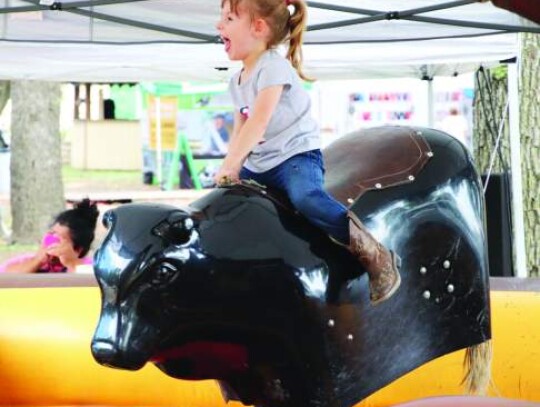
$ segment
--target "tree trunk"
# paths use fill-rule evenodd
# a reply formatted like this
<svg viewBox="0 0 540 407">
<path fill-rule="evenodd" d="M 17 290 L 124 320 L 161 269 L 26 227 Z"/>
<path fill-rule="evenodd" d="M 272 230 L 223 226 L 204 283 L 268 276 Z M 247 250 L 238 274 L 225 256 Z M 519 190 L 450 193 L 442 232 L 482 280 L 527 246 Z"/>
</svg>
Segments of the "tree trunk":
<svg viewBox="0 0 540 407">
<path fill-rule="evenodd" d="M 537 102 L 537 93 L 540 88 L 540 36 L 533 34 L 522 34 L 521 74 L 519 91 L 520 97 L 520 131 L 522 171 L 524 220 L 527 270 L 530 276 L 538 276 L 540 267 L 540 106 Z M 500 121 L 507 102 L 507 77 L 505 68 L 499 67 L 486 72 L 485 76 L 479 74 L 476 88 L 474 106 L 474 132 L 473 136 L 475 160 L 480 173 L 487 173 L 490 162 L 490 155 L 495 145 L 495 136 L 493 132 L 498 133 Z M 506 120 L 501 141 L 501 152 L 494 161 L 493 173 L 504 172 L 510 167 L 509 135 L 508 120 Z M 488 132 L 489 126 L 493 129 L 492 133 Z"/>
<path fill-rule="evenodd" d="M 476 86 L 473 104 L 474 113 L 473 118 L 473 148 L 477 167 L 481 174 L 487 174 L 491 163 L 493 159 L 492 173 L 501 173 L 507 171 L 510 165 L 509 134 L 508 120 L 507 115 L 499 142 L 500 153 L 495 152 L 495 148 L 500 128 L 500 123 L 507 103 L 507 71 L 505 66 L 491 70 L 477 71 L 475 84 Z"/>
<path fill-rule="evenodd" d="M 10 97 L 10 82 L 8 81 L 1 81 L 0 79 L 0 114 L 1 114 L 6 104 Z"/>
<path fill-rule="evenodd" d="M 59 128 L 60 101 L 61 97 L 60 84 L 34 81 L 13 81 L 11 85 L 12 111 L 11 166 L 12 240 L 21 243 L 37 243 L 51 221 L 53 216 L 65 208 L 61 164 L 61 142 Z"/>
<path fill-rule="evenodd" d="M 526 233 L 525 240 L 527 255 L 527 266 L 531 275 L 538 276 L 540 269 L 540 107 L 537 94 L 540 89 L 540 35 L 534 34 L 522 34 L 522 62 L 520 92 L 520 129 L 522 149 L 523 193 L 524 219 Z"/>
</svg>

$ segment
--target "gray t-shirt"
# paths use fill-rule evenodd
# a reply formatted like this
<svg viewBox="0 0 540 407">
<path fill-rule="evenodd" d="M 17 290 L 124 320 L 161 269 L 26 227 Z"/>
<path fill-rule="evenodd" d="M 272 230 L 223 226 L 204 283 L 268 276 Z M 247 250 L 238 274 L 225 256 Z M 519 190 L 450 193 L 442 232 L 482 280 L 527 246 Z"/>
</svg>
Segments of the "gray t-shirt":
<svg viewBox="0 0 540 407">
<path fill-rule="evenodd" d="M 288 60 L 283 57 L 275 50 L 271 49 L 265 52 L 259 59 L 250 76 L 240 83 L 240 71 L 231 78 L 229 88 L 233 101 L 235 110 L 247 117 L 253 108 L 257 93 L 267 87 L 277 85 L 284 85 L 283 92 L 269 123 L 262 142 L 253 149 L 244 164 L 247 169 L 257 173 L 265 172 L 275 167 L 291 157 L 300 153 L 320 148 L 320 135 L 318 125 L 311 115 L 311 99 L 303 87 L 297 73 Z"/>
</svg>

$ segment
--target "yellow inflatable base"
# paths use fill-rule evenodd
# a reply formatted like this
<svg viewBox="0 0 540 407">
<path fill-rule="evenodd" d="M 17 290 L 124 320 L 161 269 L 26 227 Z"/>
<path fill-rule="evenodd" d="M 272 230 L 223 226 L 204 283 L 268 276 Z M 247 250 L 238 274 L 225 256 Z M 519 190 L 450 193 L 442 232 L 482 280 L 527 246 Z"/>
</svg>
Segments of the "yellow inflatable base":
<svg viewBox="0 0 540 407">
<path fill-rule="evenodd" d="M 136 372 L 116 370 L 100 366 L 93 359 L 90 352 L 90 342 L 99 316 L 100 298 L 97 287 L 76 287 L 56 288 L 0 288 L 0 406 L 30 405 L 67 406 L 97 405 L 108 406 L 142 406 L 214 407 L 225 406 L 217 385 L 214 381 L 192 382 L 170 379 L 151 364 Z M 493 384 L 488 395 L 513 399 L 540 401 L 540 292 L 494 291 L 491 296 L 494 358 L 493 363 Z M 463 355 L 460 351 L 433 361 L 411 372 L 357 405 L 364 407 L 382 407 L 430 396 L 464 394 L 461 384 Z M 241 406 L 238 402 L 227 406 Z"/>
</svg>

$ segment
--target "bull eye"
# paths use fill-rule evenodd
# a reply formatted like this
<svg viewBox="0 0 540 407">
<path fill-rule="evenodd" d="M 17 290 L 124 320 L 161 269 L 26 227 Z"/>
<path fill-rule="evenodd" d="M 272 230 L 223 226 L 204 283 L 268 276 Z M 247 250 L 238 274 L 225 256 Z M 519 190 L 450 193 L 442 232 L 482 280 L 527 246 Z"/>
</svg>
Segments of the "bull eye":
<svg viewBox="0 0 540 407">
<path fill-rule="evenodd" d="M 194 224 L 192 219 L 187 218 L 182 221 L 177 222 L 169 226 L 166 233 L 164 234 L 164 238 L 169 242 L 176 245 L 181 245 L 185 244 L 189 242 L 191 237 Z"/>
<path fill-rule="evenodd" d="M 179 270 L 173 264 L 166 262 L 162 262 L 156 266 L 152 281 L 153 284 L 160 285 L 166 284 L 172 281 Z"/>
</svg>

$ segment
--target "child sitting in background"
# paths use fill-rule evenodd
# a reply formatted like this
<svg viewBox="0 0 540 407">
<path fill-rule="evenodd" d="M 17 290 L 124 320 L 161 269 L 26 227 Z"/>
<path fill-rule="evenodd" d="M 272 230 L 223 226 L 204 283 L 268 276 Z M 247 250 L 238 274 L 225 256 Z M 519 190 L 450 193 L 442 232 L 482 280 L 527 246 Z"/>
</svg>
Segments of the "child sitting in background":
<svg viewBox="0 0 540 407">
<path fill-rule="evenodd" d="M 0 270 L 9 273 L 36 273 L 59 272 L 74 272 L 81 266 L 92 264 L 91 258 L 85 257 L 89 251 L 95 235 L 95 230 L 99 212 L 95 203 L 91 203 L 89 199 L 85 199 L 74 205 L 73 209 L 66 210 L 58 214 L 54 219 L 50 228 L 43 238 L 41 244 L 36 253 L 19 256 L 9 260 L 0 266 Z"/>
</svg>

